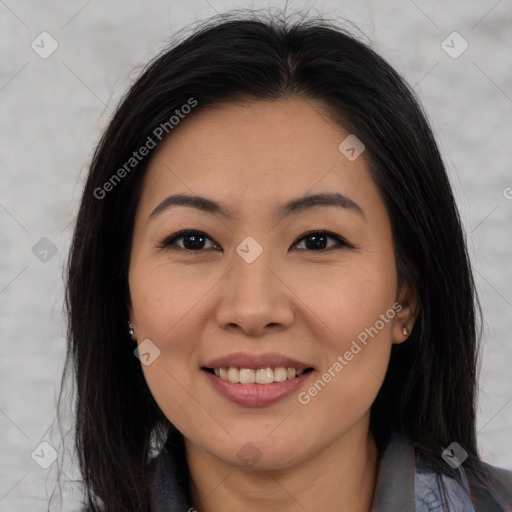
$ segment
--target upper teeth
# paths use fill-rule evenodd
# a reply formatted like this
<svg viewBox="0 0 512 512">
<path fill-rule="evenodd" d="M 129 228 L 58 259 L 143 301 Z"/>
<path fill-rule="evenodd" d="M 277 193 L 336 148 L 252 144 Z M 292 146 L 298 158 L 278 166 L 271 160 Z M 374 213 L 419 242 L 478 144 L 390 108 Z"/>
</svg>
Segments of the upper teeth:
<svg viewBox="0 0 512 512">
<path fill-rule="evenodd" d="M 295 368 L 275 367 L 276 368 L 268 367 L 257 369 L 253 369 L 231 367 L 227 368 L 214 368 L 215 375 L 219 376 L 222 379 L 234 383 L 250 384 L 254 383 L 261 384 L 269 384 L 275 382 L 280 382 L 297 377 L 302 374 L 305 370 L 296 370 Z"/>
</svg>

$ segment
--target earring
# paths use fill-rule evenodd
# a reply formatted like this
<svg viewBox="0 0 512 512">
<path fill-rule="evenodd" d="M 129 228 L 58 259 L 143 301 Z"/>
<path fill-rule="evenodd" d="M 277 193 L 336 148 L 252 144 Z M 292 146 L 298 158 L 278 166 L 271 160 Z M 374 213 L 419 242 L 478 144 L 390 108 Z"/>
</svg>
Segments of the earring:
<svg viewBox="0 0 512 512">
<path fill-rule="evenodd" d="M 134 330 L 132 326 L 130 321 L 128 321 L 128 325 L 129 327 L 128 332 L 131 338 L 134 334 Z"/>
<path fill-rule="evenodd" d="M 402 326 L 402 333 L 405 337 L 406 336 L 410 333 L 409 332 L 408 328 L 404 326 L 403 328 Z"/>
</svg>

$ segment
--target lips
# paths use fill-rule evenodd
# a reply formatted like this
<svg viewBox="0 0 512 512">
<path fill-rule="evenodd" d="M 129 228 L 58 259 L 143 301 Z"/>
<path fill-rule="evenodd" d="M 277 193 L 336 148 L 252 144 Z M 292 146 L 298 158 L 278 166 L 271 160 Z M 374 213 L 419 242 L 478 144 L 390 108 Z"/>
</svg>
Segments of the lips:
<svg viewBox="0 0 512 512">
<path fill-rule="evenodd" d="M 283 399 L 299 389 L 310 376 L 314 368 L 301 361 L 276 353 L 259 354 L 255 355 L 244 353 L 236 353 L 211 360 L 202 368 L 206 377 L 216 391 L 224 397 L 237 404 L 248 407 L 261 407 L 269 405 Z M 273 381 L 266 379 L 258 383 L 258 377 L 255 382 L 251 379 L 247 380 L 243 378 L 227 380 L 225 375 L 220 374 L 228 369 L 240 376 L 242 372 L 257 374 L 263 370 L 276 372 L 276 368 L 292 370 L 293 375 L 289 374 L 289 378 L 277 381 Z"/>
<path fill-rule="evenodd" d="M 312 365 L 305 363 L 278 353 L 251 354 L 239 352 L 224 356 L 208 361 L 203 368 L 210 369 L 236 367 L 234 368 L 258 369 L 270 367 L 277 367 L 294 368 L 297 370 L 304 370 L 308 368 L 312 368 Z"/>
</svg>

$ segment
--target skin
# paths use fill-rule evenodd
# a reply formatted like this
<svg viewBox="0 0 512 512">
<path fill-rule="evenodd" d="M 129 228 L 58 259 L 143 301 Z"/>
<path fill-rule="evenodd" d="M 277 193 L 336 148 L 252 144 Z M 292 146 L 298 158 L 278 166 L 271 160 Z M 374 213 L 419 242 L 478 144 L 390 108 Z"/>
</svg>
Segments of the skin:
<svg viewBox="0 0 512 512">
<path fill-rule="evenodd" d="M 129 275 L 130 299 L 129 311 L 138 343 L 150 338 L 161 353 L 149 366 L 142 366 L 147 383 L 159 407 L 185 437 L 194 508 L 203 512 L 226 510 L 267 511 L 293 511 L 314 510 L 358 512 L 371 510 L 377 472 L 377 449 L 369 428 L 370 408 L 378 392 L 387 368 L 392 344 L 405 342 L 402 326 L 412 329 L 416 313 L 415 301 L 408 287 L 398 288 L 390 220 L 382 198 L 369 173 L 364 154 L 350 162 L 337 148 L 350 133 L 332 121 L 319 104 L 294 97 L 276 101 L 250 101 L 226 104 L 198 112 L 183 121 L 158 148 L 149 165 L 135 219 Z M 306 391 L 350 346 L 356 336 L 374 323 L 398 300 L 403 308 L 307 405 L 300 404 L 295 393 L 269 406 L 248 408 L 233 403 L 216 392 L 201 368 L 208 360 L 238 351 L 250 353 L 279 352 L 314 367 L 300 391 Z M 277 207 L 293 198 L 320 192 L 340 192 L 355 201 L 363 212 L 334 206 L 318 206 L 278 220 Z M 177 193 L 196 194 L 221 202 L 237 214 L 231 219 L 183 206 L 171 208 L 149 219 L 151 212 L 168 195 Z M 185 251 L 182 237 L 173 248 L 157 248 L 162 240 L 185 228 L 206 233 L 204 249 Z M 323 250 L 308 249 L 303 233 L 318 229 L 342 236 L 355 247 L 337 246 L 337 240 L 328 238 Z M 250 235 L 264 250 L 250 265 L 236 253 L 236 247 Z M 250 441 L 262 456 L 256 464 L 247 468 L 236 455 Z"/>
</svg>

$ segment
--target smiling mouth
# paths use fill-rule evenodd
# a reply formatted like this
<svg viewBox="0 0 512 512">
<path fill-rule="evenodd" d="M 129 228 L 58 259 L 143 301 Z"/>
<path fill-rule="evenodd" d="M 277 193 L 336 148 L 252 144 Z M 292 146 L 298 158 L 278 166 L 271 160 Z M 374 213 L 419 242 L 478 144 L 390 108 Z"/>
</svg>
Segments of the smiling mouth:
<svg viewBox="0 0 512 512">
<path fill-rule="evenodd" d="M 305 373 L 313 371 L 311 367 L 298 370 L 294 368 L 278 367 L 267 367 L 256 369 L 230 367 L 228 368 L 202 368 L 203 370 L 215 375 L 225 381 L 235 384 L 260 384 L 264 385 L 281 382 L 294 379 Z"/>
</svg>

